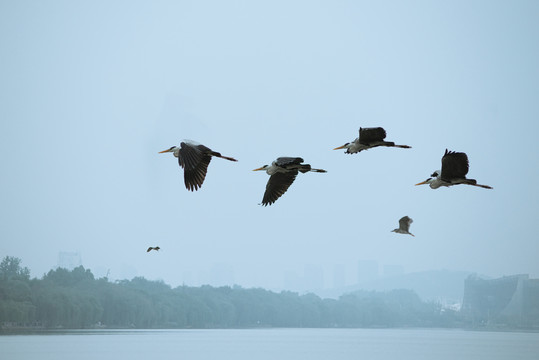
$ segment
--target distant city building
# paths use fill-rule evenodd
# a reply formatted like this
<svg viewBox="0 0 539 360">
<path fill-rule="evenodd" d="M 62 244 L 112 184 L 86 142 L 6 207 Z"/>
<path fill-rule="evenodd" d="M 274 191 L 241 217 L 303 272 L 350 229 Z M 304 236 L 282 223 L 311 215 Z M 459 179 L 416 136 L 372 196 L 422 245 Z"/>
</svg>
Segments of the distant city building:
<svg viewBox="0 0 539 360">
<path fill-rule="evenodd" d="M 72 270 L 77 267 L 82 265 L 81 257 L 79 253 L 73 252 L 59 252 L 58 256 L 58 260 L 57 267 L 60 268 L 64 268 L 68 270 Z"/>
<path fill-rule="evenodd" d="M 358 283 L 362 283 L 378 279 L 379 273 L 378 266 L 378 262 L 373 260 L 358 260 Z"/>
<path fill-rule="evenodd" d="M 468 320 L 477 325 L 484 325 L 507 324 L 524 327 L 537 326 L 539 323 L 539 279 L 529 279 L 529 275 L 525 274 L 519 275 L 505 276 L 501 278 L 489 280 L 482 279 L 475 275 L 470 275 L 465 281 L 463 302 L 461 310 Z"/>
</svg>

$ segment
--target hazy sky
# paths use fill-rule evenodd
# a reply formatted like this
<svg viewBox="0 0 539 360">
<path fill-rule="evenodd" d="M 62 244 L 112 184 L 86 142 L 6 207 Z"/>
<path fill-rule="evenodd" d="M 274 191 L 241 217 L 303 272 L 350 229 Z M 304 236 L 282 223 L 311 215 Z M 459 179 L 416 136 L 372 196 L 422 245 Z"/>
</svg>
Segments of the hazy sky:
<svg viewBox="0 0 539 360">
<path fill-rule="evenodd" d="M 281 287 L 286 272 L 302 274 L 304 267 L 321 266 L 329 279 L 334 268 L 347 269 L 347 283 L 355 282 L 358 260 L 376 260 L 381 265 L 402 265 L 407 272 L 435 269 L 465 270 L 493 276 L 527 273 L 539 278 L 539 190 L 539 1 L 530 1 L 116 1 L 0 1 L 0 149 L 3 155 L 0 182 L 0 256 L 19 256 L 38 278 L 56 265 L 59 251 L 80 252 L 83 265 L 103 277 L 108 269 L 113 279 L 138 275 L 175 285 L 207 283 L 212 269 L 233 269 L 235 282 L 244 286 Z M 187 192 L 176 158 L 157 152 L 191 138 L 240 162 L 212 159 L 205 183 L 198 192 Z M 287 193 L 271 207 L 260 206 L 268 175 L 251 171 L 281 156 L 300 156 L 313 166 L 329 172 L 300 174 Z M 467 152 L 470 162 L 469 177 L 494 187 L 492 191 L 464 185 L 435 190 L 416 185 L 438 168 L 445 149 Z M 387 140 L 409 145 L 413 149 L 379 148 L 351 156 L 332 149 L 356 138 L 359 127 L 382 126 L 387 130 Z M 412 217 L 414 238 L 390 232 L 404 214 Z M 149 245 L 162 247 L 159 253 L 145 251 Z"/>
</svg>

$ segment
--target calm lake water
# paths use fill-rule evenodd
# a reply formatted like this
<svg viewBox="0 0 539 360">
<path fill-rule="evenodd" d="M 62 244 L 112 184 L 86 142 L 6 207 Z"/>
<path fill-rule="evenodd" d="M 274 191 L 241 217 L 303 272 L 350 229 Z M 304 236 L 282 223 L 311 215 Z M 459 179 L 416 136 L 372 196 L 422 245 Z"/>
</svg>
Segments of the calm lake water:
<svg viewBox="0 0 539 360">
<path fill-rule="evenodd" d="M 539 333 L 503 332 L 493 332 L 435 329 L 249 329 L 243 330 L 101 330 L 53 332 L 36 335 L 0 335 L 0 358 L 8 360 L 42 360 L 127 359 L 131 360 L 196 359 L 227 359 L 242 360 L 253 359 L 292 360 L 304 359 L 315 360 L 366 359 L 371 360 L 384 359 L 414 360 L 427 359 L 432 360 L 525 359 L 539 360 Z"/>
</svg>

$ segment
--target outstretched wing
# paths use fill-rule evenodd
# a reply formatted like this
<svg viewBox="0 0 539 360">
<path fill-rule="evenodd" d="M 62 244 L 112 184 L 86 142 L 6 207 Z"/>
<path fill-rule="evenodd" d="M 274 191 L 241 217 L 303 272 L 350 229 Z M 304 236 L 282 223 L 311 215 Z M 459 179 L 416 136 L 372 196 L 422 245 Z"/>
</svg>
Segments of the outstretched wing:
<svg viewBox="0 0 539 360">
<path fill-rule="evenodd" d="M 469 168 L 468 156 L 464 153 L 460 152 L 448 151 L 446 148 L 442 161 L 441 176 L 442 180 L 449 180 L 459 178 L 465 178 L 465 176 L 468 172 Z"/>
<path fill-rule="evenodd" d="M 289 165 L 297 165 L 301 164 L 304 160 L 302 158 L 298 157 L 280 157 L 276 159 L 275 162 L 276 165 L 281 167 L 285 167 Z"/>
<path fill-rule="evenodd" d="M 271 175 L 266 186 L 266 190 L 263 197 L 262 205 L 266 206 L 272 204 L 286 192 L 290 186 L 294 181 L 298 173 L 298 170 L 285 173 L 279 172 Z"/>
<path fill-rule="evenodd" d="M 208 166 L 211 160 L 211 149 L 203 145 L 194 145 L 183 142 L 180 145 L 180 149 L 178 159 L 180 165 L 184 170 L 184 180 L 186 188 L 191 191 L 196 191 L 201 187 L 205 179 Z"/>
<path fill-rule="evenodd" d="M 403 216 L 399 221 L 399 228 L 408 232 L 409 230 L 410 224 L 414 221 L 409 217 L 407 216 Z"/>
<path fill-rule="evenodd" d="M 368 145 L 372 143 L 382 141 L 386 138 L 386 134 L 385 130 L 381 127 L 376 127 L 374 128 L 360 128 L 359 131 L 359 142 L 364 145 Z"/>
</svg>

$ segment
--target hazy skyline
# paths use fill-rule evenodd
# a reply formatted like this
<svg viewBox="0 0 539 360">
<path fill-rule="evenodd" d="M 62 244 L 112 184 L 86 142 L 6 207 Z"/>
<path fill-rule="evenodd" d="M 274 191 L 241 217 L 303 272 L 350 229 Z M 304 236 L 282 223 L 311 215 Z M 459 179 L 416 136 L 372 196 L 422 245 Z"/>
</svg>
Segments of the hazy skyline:
<svg viewBox="0 0 539 360">
<path fill-rule="evenodd" d="M 52 0 L 43 2 L 0 2 L 0 148 L 4 154 L 0 186 L 0 256 L 17 256 L 38 277 L 57 265 L 58 252 L 80 252 L 84 267 L 118 278 L 123 272 L 180 285 L 188 273 L 194 279 L 217 264 L 232 265 L 235 282 L 243 286 L 277 287 L 287 272 L 301 275 L 307 265 L 322 266 L 328 279 L 334 266 L 345 266 L 347 282 L 357 271 L 358 260 L 373 260 L 383 265 L 400 265 L 407 272 L 435 269 L 464 270 L 493 276 L 526 273 L 539 278 L 537 220 L 539 213 L 539 144 L 536 137 L 539 132 L 539 3 L 535 1 L 385 1 L 381 2 L 323 1 L 101 1 L 85 2 Z M 213 158 L 201 190 L 188 193 L 176 158 L 158 152 L 178 144 L 183 139 L 192 139 L 239 161 L 235 163 Z M 281 156 L 298 156 L 316 168 L 327 169 L 327 174 L 300 174 L 289 190 L 273 206 L 260 206 L 268 175 L 251 171 Z M 493 187 L 493 191 L 462 185 L 435 190 L 415 185 L 438 169 L 445 149 L 467 152 L 471 164 L 468 177 Z M 411 149 L 379 148 L 352 155 L 332 149 L 356 138 L 360 127 L 383 126 L 387 132 L 387 140 L 410 145 Z M 404 215 L 411 216 L 414 238 L 390 232 Z M 161 246 L 160 252 L 146 253 L 147 246 Z"/>
</svg>

